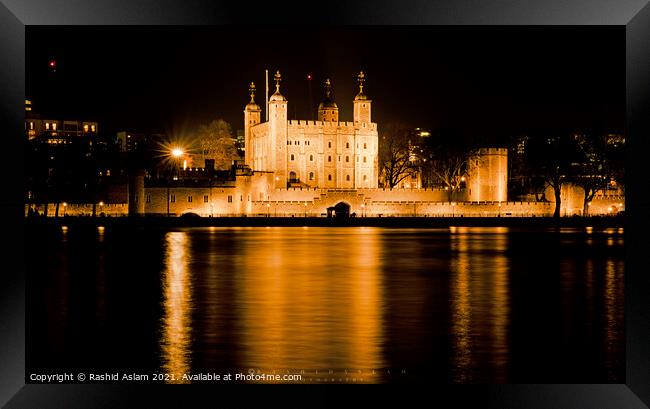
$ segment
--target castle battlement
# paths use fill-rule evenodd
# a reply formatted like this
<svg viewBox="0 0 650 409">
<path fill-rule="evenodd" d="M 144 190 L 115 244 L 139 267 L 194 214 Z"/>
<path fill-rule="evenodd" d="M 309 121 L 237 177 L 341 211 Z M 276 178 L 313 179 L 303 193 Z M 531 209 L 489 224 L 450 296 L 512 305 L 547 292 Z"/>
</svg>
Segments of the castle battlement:
<svg viewBox="0 0 650 409">
<path fill-rule="evenodd" d="M 313 127 L 314 131 L 320 128 L 338 128 L 346 132 L 352 132 L 356 128 L 367 129 L 374 132 L 377 128 L 377 123 L 367 123 L 344 121 L 337 122 L 333 121 L 298 120 L 288 120 L 289 127 L 294 128 L 307 128 L 306 131 Z"/>
<path fill-rule="evenodd" d="M 482 155 L 507 155 L 508 153 L 508 149 L 506 148 L 481 148 L 476 151 L 477 154 Z"/>
</svg>

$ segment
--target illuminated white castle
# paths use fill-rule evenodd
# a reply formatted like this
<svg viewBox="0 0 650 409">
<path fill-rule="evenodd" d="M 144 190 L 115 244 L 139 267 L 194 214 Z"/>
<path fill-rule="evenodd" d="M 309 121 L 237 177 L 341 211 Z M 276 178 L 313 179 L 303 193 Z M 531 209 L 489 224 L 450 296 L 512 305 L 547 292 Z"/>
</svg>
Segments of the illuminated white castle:
<svg viewBox="0 0 650 409">
<path fill-rule="evenodd" d="M 328 78 L 325 83 L 326 96 L 318 108 L 318 120 L 287 120 L 288 101 L 280 92 L 281 75 L 279 71 L 275 73 L 276 91 L 268 100 L 268 122 L 261 122 L 261 109 L 255 102 L 255 85 L 251 82 L 250 89 L 251 100 L 244 110 L 245 161 L 254 171 L 267 171 L 275 173 L 274 188 L 301 187 L 342 188 L 376 188 L 378 183 L 378 141 L 377 124 L 371 121 L 371 101 L 363 92 L 365 77 L 363 71 L 358 74 L 359 91 L 353 101 L 353 122 L 339 122 L 338 106 L 332 98 L 331 84 Z"/>
</svg>

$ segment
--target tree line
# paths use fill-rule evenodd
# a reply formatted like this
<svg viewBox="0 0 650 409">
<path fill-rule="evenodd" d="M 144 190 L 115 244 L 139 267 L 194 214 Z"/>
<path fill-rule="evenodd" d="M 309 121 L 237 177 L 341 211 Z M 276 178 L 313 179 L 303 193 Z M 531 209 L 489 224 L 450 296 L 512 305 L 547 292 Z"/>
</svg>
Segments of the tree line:
<svg viewBox="0 0 650 409">
<path fill-rule="evenodd" d="M 563 133 L 550 135 L 541 134 L 513 137 L 507 145 L 509 152 L 509 194 L 510 198 L 534 195 L 536 201 L 548 201 L 544 193 L 548 188 L 552 189 L 555 202 L 554 217 L 560 216 L 562 186 L 571 183 L 584 189 L 583 214 L 588 216 L 590 203 L 598 192 L 614 185 L 624 190 L 624 136 L 616 134 Z M 446 188 L 451 202 L 452 193 L 462 188 L 465 177 L 472 177 L 468 173 L 468 165 L 477 149 L 483 147 L 478 140 L 465 137 L 448 130 L 432 131 L 428 137 L 420 137 L 411 127 L 394 122 L 379 130 L 379 169 L 383 186 L 392 189 L 415 174 L 420 177 L 423 188 Z"/>
</svg>

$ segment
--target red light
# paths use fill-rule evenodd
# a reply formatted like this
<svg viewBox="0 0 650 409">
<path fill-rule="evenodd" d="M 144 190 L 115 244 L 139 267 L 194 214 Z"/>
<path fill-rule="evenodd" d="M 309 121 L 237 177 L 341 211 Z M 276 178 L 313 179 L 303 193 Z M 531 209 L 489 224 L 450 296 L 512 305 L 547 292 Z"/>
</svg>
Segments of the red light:
<svg viewBox="0 0 650 409">
<path fill-rule="evenodd" d="M 311 74 L 308 74 L 307 77 L 308 80 L 311 80 L 312 78 Z"/>
<path fill-rule="evenodd" d="M 55 68 L 56 62 L 53 60 L 52 60 L 49 62 L 49 66 L 53 68 L 54 66 Z"/>
</svg>

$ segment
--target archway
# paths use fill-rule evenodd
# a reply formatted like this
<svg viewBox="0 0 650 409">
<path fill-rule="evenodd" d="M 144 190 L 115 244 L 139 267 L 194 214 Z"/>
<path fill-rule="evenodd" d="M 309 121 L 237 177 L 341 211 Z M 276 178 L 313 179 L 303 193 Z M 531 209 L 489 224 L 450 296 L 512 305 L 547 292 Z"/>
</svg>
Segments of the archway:
<svg viewBox="0 0 650 409">
<path fill-rule="evenodd" d="M 339 203 L 332 207 L 328 208 L 328 217 L 346 218 L 349 217 L 350 213 L 350 205 L 344 202 L 339 202 Z"/>
</svg>

